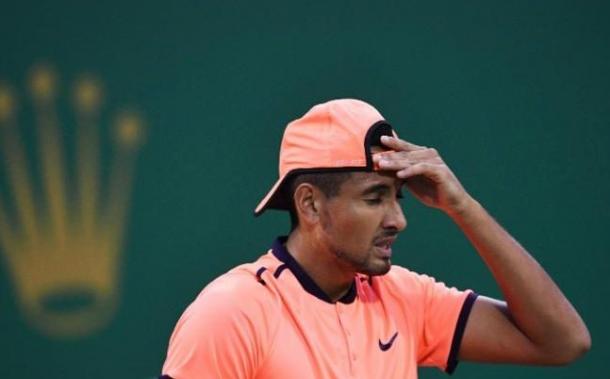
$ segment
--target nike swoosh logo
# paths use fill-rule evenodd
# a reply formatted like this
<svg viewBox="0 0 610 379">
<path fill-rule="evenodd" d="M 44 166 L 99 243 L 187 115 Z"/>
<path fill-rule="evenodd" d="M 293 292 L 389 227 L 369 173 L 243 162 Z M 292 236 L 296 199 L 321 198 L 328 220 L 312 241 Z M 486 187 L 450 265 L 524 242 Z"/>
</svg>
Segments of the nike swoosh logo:
<svg viewBox="0 0 610 379">
<path fill-rule="evenodd" d="M 389 349 L 390 349 L 398 335 L 398 332 L 396 332 L 390 339 L 387 343 L 383 343 L 380 339 L 379 342 L 379 347 L 382 351 L 386 351 Z"/>
</svg>

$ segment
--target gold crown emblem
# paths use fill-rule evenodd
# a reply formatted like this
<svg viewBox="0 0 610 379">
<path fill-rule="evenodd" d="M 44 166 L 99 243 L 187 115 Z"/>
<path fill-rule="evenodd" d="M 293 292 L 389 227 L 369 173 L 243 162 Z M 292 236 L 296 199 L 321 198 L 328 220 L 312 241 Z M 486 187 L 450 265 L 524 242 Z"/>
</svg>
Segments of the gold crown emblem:
<svg viewBox="0 0 610 379">
<path fill-rule="evenodd" d="M 17 125 L 17 97 L 8 85 L 0 83 L 0 147 L 5 163 L 0 185 L 5 187 L 6 196 L 0 196 L 0 247 L 13 281 L 19 306 L 30 324 L 48 336 L 57 337 L 81 337 L 92 333 L 107 324 L 116 311 L 119 291 L 120 252 L 123 238 L 137 149 L 143 141 L 143 127 L 140 117 L 134 112 L 122 111 L 116 113 L 112 130 L 113 151 L 108 176 L 102 175 L 103 159 L 101 137 L 99 132 L 103 94 L 101 83 L 92 76 L 83 76 L 75 81 L 72 91 L 73 107 L 76 124 L 74 140 L 63 140 L 58 113 L 58 78 L 49 66 L 38 66 L 30 73 L 29 84 L 35 120 L 35 149 L 29 148 Z M 69 160 L 63 144 L 73 143 L 73 158 Z M 38 167 L 38 179 L 29 170 L 30 166 Z M 29 152 L 37 151 L 37 157 Z M 29 164 L 35 160 L 38 166 Z"/>
</svg>

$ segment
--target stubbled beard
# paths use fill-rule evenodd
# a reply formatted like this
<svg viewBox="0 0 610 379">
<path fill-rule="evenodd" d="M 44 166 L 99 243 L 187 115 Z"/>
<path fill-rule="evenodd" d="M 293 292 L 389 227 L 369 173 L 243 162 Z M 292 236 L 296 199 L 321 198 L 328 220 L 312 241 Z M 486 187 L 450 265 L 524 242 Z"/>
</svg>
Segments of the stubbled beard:
<svg viewBox="0 0 610 379">
<path fill-rule="evenodd" d="M 370 267 L 371 265 L 367 264 L 369 261 L 370 254 L 366 256 L 364 260 L 362 261 L 350 258 L 354 255 L 347 254 L 343 251 L 334 247 L 331 247 L 334 254 L 338 261 L 347 266 L 354 271 L 358 273 L 370 276 L 377 276 L 386 274 L 391 269 L 391 264 L 384 265 L 383 267 Z"/>
<path fill-rule="evenodd" d="M 377 276 L 386 274 L 391 269 L 391 264 L 384 265 L 382 269 L 374 269 L 367 264 L 369 261 L 373 251 L 370 251 L 364 256 L 362 261 L 351 258 L 355 256 L 360 256 L 357 254 L 353 254 L 345 253 L 341 248 L 337 247 L 331 237 L 333 229 L 333 224 L 327 214 L 322 221 L 322 227 L 326 234 L 326 238 L 333 255 L 335 256 L 337 260 L 342 266 L 361 274 L 372 276 Z M 391 236 L 397 234 L 396 230 L 395 231 L 385 232 L 383 236 Z"/>
</svg>

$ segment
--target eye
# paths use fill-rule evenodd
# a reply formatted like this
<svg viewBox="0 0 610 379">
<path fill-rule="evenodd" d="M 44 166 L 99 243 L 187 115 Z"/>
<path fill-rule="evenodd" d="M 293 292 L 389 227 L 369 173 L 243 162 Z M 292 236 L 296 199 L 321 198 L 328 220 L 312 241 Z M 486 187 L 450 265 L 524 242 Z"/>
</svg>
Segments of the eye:
<svg viewBox="0 0 610 379">
<path fill-rule="evenodd" d="M 370 205 L 376 205 L 381 204 L 382 200 L 381 198 L 375 198 L 371 199 L 364 199 L 365 202 Z"/>
</svg>

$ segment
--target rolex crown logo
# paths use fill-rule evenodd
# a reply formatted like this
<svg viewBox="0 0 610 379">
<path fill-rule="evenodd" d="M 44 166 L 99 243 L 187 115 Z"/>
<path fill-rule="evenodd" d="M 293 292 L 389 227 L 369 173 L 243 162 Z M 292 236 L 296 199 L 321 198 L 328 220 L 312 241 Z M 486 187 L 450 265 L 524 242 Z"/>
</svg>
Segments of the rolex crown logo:
<svg viewBox="0 0 610 379">
<path fill-rule="evenodd" d="M 0 83 L 0 147 L 3 163 L 0 167 L 0 225 L 0 249 L 11 278 L 19 306 L 29 323 L 48 336 L 61 338 L 86 336 L 106 325 L 115 313 L 118 303 L 120 284 L 120 258 L 137 150 L 143 139 L 143 126 L 139 116 L 132 112 L 117 112 L 112 121 L 110 149 L 106 147 L 101 129 L 103 93 L 101 83 L 91 76 L 81 76 L 72 87 L 72 112 L 61 112 L 58 79 L 48 66 L 40 66 L 31 71 L 29 89 L 32 101 L 31 112 L 21 112 L 34 120 L 31 138 L 27 139 L 28 129 L 19 127 L 17 120 L 18 97 L 7 84 Z M 74 138 L 63 138 L 68 135 L 66 125 L 73 125 Z"/>
</svg>

